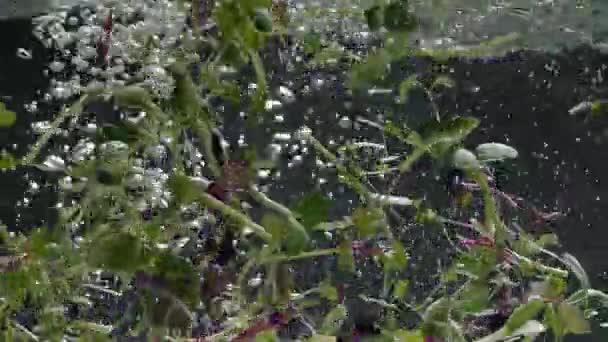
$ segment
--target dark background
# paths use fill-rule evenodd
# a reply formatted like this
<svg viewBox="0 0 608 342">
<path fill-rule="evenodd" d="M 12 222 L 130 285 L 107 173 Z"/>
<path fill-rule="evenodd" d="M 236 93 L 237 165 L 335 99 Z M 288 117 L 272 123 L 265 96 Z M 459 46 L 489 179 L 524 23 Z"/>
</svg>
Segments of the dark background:
<svg viewBox="0 0 608 342">
<path fill-rule="evenodd" d="M 606 119 L 590 119 L 583 116 L 568 116 L 568 109 L 590 96 L 601 96 L 606 87 L 600 82 L 592 82 L 600 70 L 604 71 L 608 57 L 589 47 L 582 46 L 576 49 L 556 54 L 537 52 L 518 53 L 517 57 L 495 63 L 478 61 L 455 61 L 450 63 L 457 86 L 438 99 L 443 112 L 473 115 L 482 119 L 482 127 L 470 140 L 471 144 L 489 141 L 506 142 L 517 148 L 520 153 L 517 176 L 510 178 L 505 190 L 527 197 L 540 207 L 546 205 L 551 209 L 566 211 L 569 215 L 554 228 L 565 248 L 579 259 L 588 272 L 595 286 L 603 290 L 608 290 L 608 212 L 608 123 Z M 23 108 L 24 104 L 41 97 L 36 90 L 45 90 L 49 82 L 42 74 L 45 64 L 50 57 L 30 33 L 31 29 L 29 21 L 0 21 L 0 95 L 9 108 L 18 112 L 18 123 L 10 129 L 0 129 L 0 149 L 6 148 L 20 157 L 35 139 L 29 128 L 31 122 L 52 117 L 52 106 L 40 103 L 40 114 L 27 113 Z M 17 208 L 17 201 L 22 199 L 29 180 L 36 180 L 43 184 L 48 180 L 40 172 L 30 172 L 29 177 L 24 176 L 27 170 L 0 173 L 0 220 L 14 230 L 25 229 L 45 223 L 52 214 L 53 190 L 49 187 L 32 198 L 31 205 Z M 286 128 L 295 128 L 302 120 L 289 117 L 315 107 L 315 118 L 307 118 L 305 122 L 314 122 L 324 138 L 345 134 L 338 126 L 326 124 L 335 113 L 354 114 L 366 112 L 366 99 L 353 99 L 353 108 L 345 109 L 345 96 L 337 80 L 326 89 L 301 97 L 287 108 Z M 274 189 L 280 197 L 288 199 L 306 190 L 308 184 L 303 175 L 309 169 L 292 170 L 283 180 L 287 190 L 293 189 L 292 196 L 282 189 Z M 571 340 L 590 341 L 608 341 L 608 333 L 597 330 L 592 337 L 583 337 Z M 33 60 L 24 60 L 16 57 L 16 50 L 20 47 L 33 50 Z M 265 143 L 261 129 L 258 133 L 261 145 Z M 420 108 L 425 104 L 413 103 L 409 108 Z M 548 65 L 556 66 L 560 73 L 549 70 Z M 235 140 L 234 136 L 227 127 L 228 139 Z M 414 97 L 413 101 L 423 101 L 421 97 Z M 278 75 L 283 81 L 290 76 Z"/>
</svg>

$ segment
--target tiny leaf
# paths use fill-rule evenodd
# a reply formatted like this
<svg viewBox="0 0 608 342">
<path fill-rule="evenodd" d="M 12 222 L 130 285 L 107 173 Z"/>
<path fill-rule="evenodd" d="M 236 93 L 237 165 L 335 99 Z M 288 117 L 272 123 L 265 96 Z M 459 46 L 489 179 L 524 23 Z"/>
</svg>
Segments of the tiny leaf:
<svg viewBox="0 0 608 342">
<path fill-rule="evenodd" d="M 293 211 L 299 215 L 301 223 L 305 228 L 310 229 L 318 224 L 327 220 L 329 214 L 329 210 L 332 202 L 319 192 L 314 192 L 305 196 L 293 207 Z"/>
<path fill-rule="evenodd" d="M 13 126 L 16 121 L 16 113 L 7 109 L 6 109 L 5 105 L 1 102 L 0 103 L 0 127 L 8 127 Z"/>
<path fill-rule="evenodd" d="M 383 19 L 383 14 L 382 9 L 380 6 L 376 5 L 371 7 L 364 11 L 364 13 L 368 26 L 371 31 L 376 31 L 380 29 L 382 27 L 384 18 Z"/>
<path fill-rule="evenodd" d="M 564 327 L 566 333 L 570 332 L 574 334 L 583 334 L 591 332 L 590 325 L 588 321 L 585 317 L 583 312 L 577 307 L 571 304 L 563 302 L 558 305 L 557 314 L 561 322 Z"/>
<path fill-rule="evenodd" d="M 523 326 L 527 322 L 533 319 L 545 308 L 545 304 L 543 300 L 539 298 L 533 298 L 527 303 L 523 304 L 516 308 L 509 318 L 505 324 L 506 331 L 510 334 Z"/>
</svg>

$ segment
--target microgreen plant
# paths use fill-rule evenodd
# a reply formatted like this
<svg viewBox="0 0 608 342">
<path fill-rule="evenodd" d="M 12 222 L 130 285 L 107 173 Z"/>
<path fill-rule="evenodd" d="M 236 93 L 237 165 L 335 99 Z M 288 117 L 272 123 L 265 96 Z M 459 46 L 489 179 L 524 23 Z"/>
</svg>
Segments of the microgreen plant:
<svg viewBox="0 0 608 342">
<path fill-rule="evenodd" d="M 406 0 L 379 1 L 357 13 L 339 12 L 365 20 L 383 44 L 365 53 L 351 52 L 324 32 L 292 30 L 285 0 L 197 0 L 163 3 L 139 14 L 152 18 L 137 25 L 134 13 L 143 1 L 104 1 L 94 14 L 81 15 L 94 29 L 80 29 L 79 54 L 93 51 L 90 57 L 101 61 L 89 75 L 107 77 L 104 81 L 71 88 L 66 98 L 72 103 L 62 111 L 25 157 L 17 159 L 3 151 L 2 169 L 31 165 L 61 175 L 57 223 L 22 233 L 3 226 L 0 231 L 0 329 L 4 340 L 55 340 L 102 341 L 137 336 L 143 340 L 272 341 L 288 336 L 287 327 L 294 327 L 291 338 L 314 341 L 360 338 L 397 341 L 510 341 L 517 337 L 528 341 L 549 331 L 557 342 L 567 335 L 590 333 L 590 321 L 601 317 L 590 313 L 608 305 L 608 295 L 591 288 L 584 270 L 572 255 L 553 252 L 550 248 L 558 243 L 554 235 L 534 235 L 521 226 L 526 223 L 508 219 L 508 210 L 534 214 L 538 225 L 558 216 L 539 212 L 516 196 L 504 193 L 496 186 L 492 166 L 518 156 L 515 148 L 492 142 L 478 146 L 474 153 L 465 148 L 467 136 L 480 124 L 474 117 L 442 116 L 434 103 L 435 92 L 455 84 L 442 73 L 415 74 L 398 84 L 398 103 L 404 104 L 413 89 L 422 89 L 433 106 L 425 129 L 418 131 L 387 120 L 383 124 L 365 120 L 402 151 L 395 157 L 381 159 L 373 171 L 358 163 L 360 150 L 378 145 L 325 146 L 308 127 L 301 127 L 291 138 L 308 147 L 359 200 L 344 217 L 331 216 L 336 199 L 314 191 L 294 203 L 278 203 L 256 182 L 256 173 L 266 162 L 251 152 L 230 150 L 220 134 L 222 118 L 211 103 L 217 97 L 246 107 L 253 117 L 264 114 L 270 91 L 262 52 L 271 42 L 283 50 L 290 37 L 307 55 L 307 63 L 316 68 L 331 60 L 350 67 L 349 89 L 354 93 L 382 83 L 392 63 L 411 55 L 439 58 L 468 51 L 429 51 L 406 45 L 408 34 L 419 25 Z M 398 181 L 414 173 L 419 162 L 427 159 L 459 170 L 449 196 L 458 196 L 462 221 L 432 208 L 432 204 L 399 191 Z M 408 271 L 409 260 L 425 251 L 408 248 L 408 230 L 438 227 L 448 243 L 448 263 L 437 270 L 435 287 L 422 296 L 409 293 L 423 276 Z M 41 149 L 69 118 L 70 124 L 95 123 L 93 132 L 74 148 L 67 162 L 56 156 L 39 163 Z M 246 92 L 225 74 L 228 69 L 252 69 L 255 81 Z M 120 113 L 122 119 L 106 122 L 90 115 L 89 107 L 102 102 Z M 378 311 L 364 328 L 352 318 L 358 314 L 351 300 L 360 300 L 365 311 Z M 0 105 L 0 127 L 14 124 L 16 114 Z M 468 52 L 479 56 L 501 41 L 492 41 Z M 370 178 L 380 176 L 388 181 L 383 189 L 372 184 Z M 140 71 L 128 76 L 125 65 L 139 66 Z M 363 271 L 372 273 L 378 281 L 369 283 Z M 91 67 L 78 60 L 77 69 Z M 91 51 L 86 43 L 101 45 Z"/>
</svg>

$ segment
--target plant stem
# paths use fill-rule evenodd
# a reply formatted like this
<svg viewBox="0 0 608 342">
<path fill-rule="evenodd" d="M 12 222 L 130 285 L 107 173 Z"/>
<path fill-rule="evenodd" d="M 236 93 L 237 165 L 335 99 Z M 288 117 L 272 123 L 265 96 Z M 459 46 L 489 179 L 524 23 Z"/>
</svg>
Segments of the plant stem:
<svg viewBox="0 0 608 342">
<path fill-rule="evenodd" d="M 198 199 L 200 203 L 204 206 L 217 210 L 221 212 L 228 217 L 233 219 L 244 226 L 251 229 L 260 237 L 266 241 L 270 241 L 272 239 L 272 235 L 266 231 L 264 227 L 252 221 L 249 217 L 233 208 L 218 200 L 212 196 L 206 193 L 202 193 Z"/>
<path fill-rule="evenodd" d="M 293 256 L 285 255 L 276 255 L 272 256 L 262 259 L 261 263 L 269 263 L 286 262 L 299 260 L 304 259 L 331 255 L 336 254 L 340 252 L 340 248 L 330 248 L 332 249 L 315 250 L 317 251 L 305 252 Z"/>
<path fill-rule="evenodd" d="M 256 201 L 266 207 L 280 214 L 285 217 L 287 221 L 291 228 L 296 230 L 305 236 L 308 241 L 309 236 L 305 228 L 294 216 L 290 209 L 275 201 L 270 198 L 265 194 L 258 189 L 255 185 L 251 185 L 249 189 L 249 193 L 252 197 Z"/>
<path fill-rule="evenodd" d="M 59 127 L 67 118 L 73 115 L 78 116 L 82 113 L 83 107 L 90 95 L 86 94 L 81 96 L 79 100 L 69 107 L 64 109 L 62 113 L 51 123 L 50 127 L 36 142 L 33 146 L 29 153 L 22 159 L 20 164 L 24 165 L 28 165 L 32 163 L 36 158 L 39 154 L 41 150 L 47 143 L 54 134 L 56 134 Z"/>
</svg>

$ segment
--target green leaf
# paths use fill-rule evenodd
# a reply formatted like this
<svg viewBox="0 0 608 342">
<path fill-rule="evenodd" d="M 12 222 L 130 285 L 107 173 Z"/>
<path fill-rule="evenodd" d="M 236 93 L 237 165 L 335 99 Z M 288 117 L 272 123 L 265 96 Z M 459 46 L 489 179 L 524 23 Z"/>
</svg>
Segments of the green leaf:
<svg viewBox="0 0 608 342">
<path fill-rule="evenodd" d="M 263 215 L 261 222 L 262 224 L 272 236 L 272 245 L 276 248 L 280 248 L 286 251 L 290 255 L 295 255 L 305 249 L 308 243 L 308 238 L 303 231 L 288 228 L 290 226 L 284 218 L 271 213 Z"/>
<path fill-rule="evenodd" d="M 459 257 L 454 264 L 457 272 L 466 274 L 474 279 L 486 279 L 496 266 L 496 253 L 495 249 L 480 247 L 476 247 Z"/>
<path fill-rule="evenodd" d="M 317 32 L 311 31 L 306 34 L 303 39 L 304 49 L 304 53 L 307 54 L 316 54 L 321 51 L 323 47 L 321 39 L 321 35 Z"/>
<path fill-rule="evenodd" d="M 88 256 L 88 261 L 92 266 L 97 267 L 104 268 L 111 271 L 132 273 L 147 265 L 150 260 L 150 255 L 145 249 L 143 243 L 135 236 L 129 233 L 123 232 L 108 232 L 106 235 L 91 241 Z"/>
<path fill-rule="evenodd" d="M 17 160 L 15 160 L 14 156 L 5 150 L 3 150 L 0 154 L 0 170 L 14 170 L 18 164 Z"/>
<path fill-rule="evenodd" d="M 468 150 L 463 148 L 459 148 L 454 152 L 453 159 L 453 166 L 456 168 L 464 171 L 478 169 L 480 166 L 479 160 L 477 158 L 473 153 Z"/>
<path fill-rule="evenodd" d="M 538 315 L 546 306 L 545 302 L 539 298 L 535 298 L 528 301 L 528 302 L 517 307 L 511 315 L 505 324 L 505 327 L 507 334 L 511 334 L 516 330 L 520 328 L 527 322 L 536 318 Z"/>
<path fill-rule="evenodd" d="M 543 296 L 547 298 L 554 299 L 561 297 L 565 292 L 567 288 L 567 285 L 565 280 L 556 276 L 551 275 L 543 282 L 544 290 Z"/>
<path fill-rule="evenodd" d="M 333 335 L 337 333 L 342 325 L 344 321 L 347 317 L 347 310 L 345 306 L 341 304 L 339 304 L 331 310 L 325 317 L 319 331 L 321 333 L 324 335 Z"/>
<path fill-rule="evenodd" d="M 273 27 L 273 23 L 272 18 L 268 10 L 264 9 L 256 9 L 254 17 L 254 24 L 257 31 L 267 33 L 272 32 Z"/>
<path fill-rule="evenodd" d="M 193 183 L 191 179 L 187 176 L 173 173 L 167 183 L 169 188 L 175 197 L 176 202 L 180 204 L 187 204 L 193 202 L 199 195 L 202 190 Z"/>
<path fill-rule="evenodd" d="M 255 342 L 275 342 L 279 341 L 279 340 L 274 329 L 270 329 L 272 330 L 262 332 L 256 335 L 255 338 Z"/>
<path fill-rule="evenodd" d="M 152 98 L 149 92 L 144 88 L 135 85 L 126 86 L 118 87 L 113 91 L 113 94 L 116 105 L 122 108 L 126 108 L 142 110 L 150 110 L 154 105 Z"/>
<path fill-rule="evenodd" d="M 479 281 L 473 281 L 459 294 L 459 308 L 466 313 L 477 313 L 482 311 L 488 308 L 489 303 L 490 291 L 489 286 L 485 282 Z"/>
<path fill-rule="evenodd" d="M 557 310 L 557 314 L 559 319 L 563 326 L 566 333 L 579 334 L 583 334 L 590 333 L 591 329 L 590 325 L 588 321 L 585 317 L 583 312 L 577 307 L 571 304 L 565 302 L 559 304 Z"/>
<path fill-rule="evenodd" d="M 479 124 L 479 120 L 472 117 L 457 117 L 451 119 L 445 120 L 438 123 L 434 121 L 427 127 L 424 141 L 429 146 L 437 144 L 444 144 L 453 145 L 459 143 L 475 129 Z"/>
<path fill-rule="evenodd" d="M 385 272 L 394 271 L 398 272 L 403 270 L 407 264 L 408 260 L 407 252 L 403 246 L 400 242 L 395 240 L 392 245 L 392 248 L 388 255 L 385 255 Z"/>
<path fill-rule="evenodd" d="M 179 298 L 192 307 L 194 307 L 198 304 L 200 292 L 200 278 L 199 273 L 194 267 L 191 262 L 184 258 L 173 254 L 169 252 L 165 252 L 156 258 L 151 269 L 153 274 L 162 279 L 170 291 Z"/>
<path fill-rule="evenodd" d="M 331 201 L 319 192 L 314 192 L 305 196 L 293 206 L 292 210 L 299 216 L 300 221 L 305 228 L 311 229 L 318 224 L 327 220 L 329 215 L 329 211 L 331 206 Z"/>
<path fill-rule="evenodd" d="M 553 233 L 549 233 L 547 234 L 542 234 L 538 239 L 536 242 L 540 247 L 544 248 L 552 246 L 559 246 L 559 239 L 557 235 Z"/>
<path fill-rule="evenodd" d="M 564 330 L 564 326 L 561 322 L 556 310 L 554 304 L 548 304 L 544 312 L 544 318 L 543 320 L 546 326 L 547 326 L 551 329 L 552 333 L 556 337 L 559 342 L 561 339 L 565 334 Z"/>
<path fill-rule="evenodd" d="M 353 223 L 358 230 L 362 237 L 367 237 L 375 235 L 379 228 L 386 224 L 385 219 L 384 211 L 380 208 L 374 208 L 360 207 L 354 210 L 352 217 Z"/>
<path fill-rule="evenodd" d="M 407 293 L 409 289 L 409 281 L 405 280 L 400 280 L 394 285 L 393 296 L 394 298 L 399 299 L 403 299 Z"/>
<path fill-rule="evenodd" d="M 338 297 L 338 293 L 336 288 L 326 279 L 319 285 L 319 289 L 321 297 L 331 301 L 336 301 Z"/>
<path fill-rule="evenodd" d="M 394 340 L 397 342 L 423 342 L 424 340 L 424 336 L 421 330 L 410 331 L 404 330 L 397 330 L 394 334 Z"/>
<path fill-rule="evenodd" d="M 408 4 L 408 0 L 394 0 L 392 3 L 385 7 L 384 14 L 384 26 L 390 31 L 407 32 L 411 31 L 417 27 L 417 21 L 413 15 L 409 11 Z"/>
<path fill-rule="evenodd" d="M 441 75 L 437 77 L 433 80 L 433 81 L 430 88 L 432 90 L 434 90 L 439 87 L 454 88 L 455 84 L 454 80 L 450 77 L 446 75 Z"/>
<path fill-rule="evenodd" d="M 366 85 L 371 82 L 383 79 L 387 72 L 389 65 L 392 60 L 390 55 L 383 48 L 372 53 L 362 62 L 353 66 L 351 72 L 351 77 L 349 81 L 349 88 L 354 89 L 358 89 Z"/>
<path fill-rule="evenodd" d="M 4 104 L 5 103 L 0 102 L 0 128 L 5 127 L 9 127 L 13 126 L 16 121 L 16 113 L 7 109 L 6 108 Z"/>
<path fill-rule="evenodd" d="M 424 322 L 429 323 L 434 323 L 447 322 L 449 318 L 449 315 L 451 308 L 450 300 L 447 298 L 440 298 L 428 306 L 423 316 Z"/>
<path fill-rule="evenodd" d="M 450 299 L 445 297 L 437 300 L 428 306 L 423 315 L 423 322 L 421 328 L 425 336 L 447 337 L 450 333 L 451 329 L 449 326 L 451 306 Z"/>
<path fill-rule="evenodd" d="M 517 158 L 518 154 L 517 150 L 510 146 L 500 143 L 485 143 L 477 146 L 475 152 L 480 160 L 485 162 L 494 161 L 501 161 L 507 159 L 512 159 Z"/>
<path fill-rule="evenodd" d="M 382 27 L 384 19 L 383 16 L 382 7 L 377 5 L 371 7 L 364 11 L 364 15 L 366 19 L 368 26 L 371 31 L 377 31 Z"/>
</svg>

